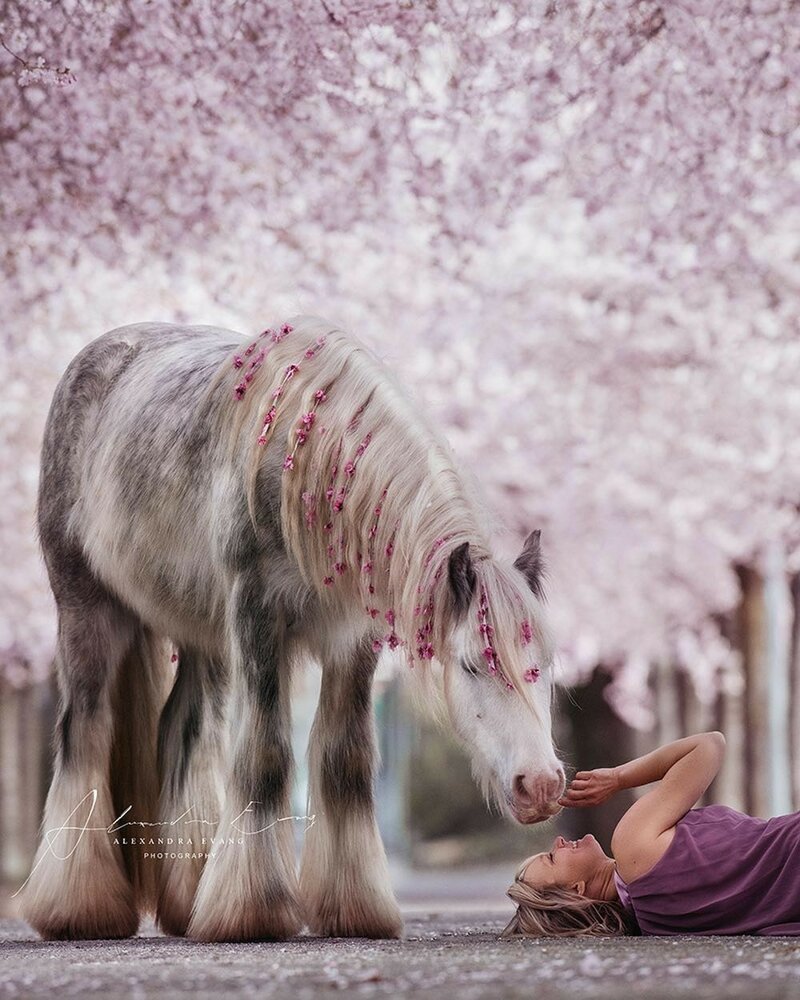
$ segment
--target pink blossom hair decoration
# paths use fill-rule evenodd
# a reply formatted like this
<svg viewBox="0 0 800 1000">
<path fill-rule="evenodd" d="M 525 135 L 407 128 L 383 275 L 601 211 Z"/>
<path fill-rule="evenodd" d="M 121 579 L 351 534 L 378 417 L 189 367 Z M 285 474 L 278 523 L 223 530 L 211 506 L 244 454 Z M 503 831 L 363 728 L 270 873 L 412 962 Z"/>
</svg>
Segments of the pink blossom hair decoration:
<svg viewBox="0 0 800 1000">
<path fill-rule="evenodd" d="M 285 369 L 280 382 L 273 392 L 271 405 L 264 417 L 261 432 L 258 438 L 258 444 L 263 446 L 268 441 L 269 435 L 275 423 L 280 399 L 283 395 L 285 386 L 300 370 L 300 363 L 291 363 Z M 296 432 L 293 451 L 285 457 L 283 468 L 288 471 L 294 468 L 294 458 L 298 445 L 304 443 L 307 438 L 310 427 L 302 422 L 309 414 L 304 414 L 301 421 L 299 438 Z M 312 346 L 304 351 L 304 358 L 309 359 L 314 357 L 325 343 L 325 337 L 319 337 Z M 327 398 L 326 389 L 320 389 L 315 392 L 314 401 L 311 412 L 315 413 L 317 406 Z M 292 331 L 291 325 L 285 324 L 279 333 L 274 335 L 273 339 L 277 337 L 276 343 Z M 237 392 L 247 378 L 247 374 L 244 381 L 235 388 Z"/>
<path fill-rule="evenodd" d="M 523 647 L 531 643 L 533 635 L 532 629 L 529 621 L 526 617 L 520 624 L 520 640 Z M 536 664 L 532 664 L 523 672 L 523 679 L 529 683 L 535 683 L 539 678 L 541 673 L 540 669 Z"/>
<path fill-rule="evenodd" d="M 328 530 L 328 524 L 332 525 L 336 515 L 340 514 L 344 507 L 347 495 L 358 465 L 372 438 L 372 433 L 370 432 L 363 437 L 358 446 L 354 457 L 346 462 L 343 467 L 344 481 L 342 485 L 337 488 L 336 483 L 344 438 L 340 439 L 329 483 L 324 496 L 330 505 L 331 515 L 325 530 Z M 345 535 L 341 532 L 339 541 L 341 553 L 345 547 Z M 342 558 L 340 555 L 340 564 L 345 565 Z M 367 606 L 367 612 L 371 613 L 371 608 Z M 372 559 L 368 561 L 372 564 Z"/>
<path fill-rule="evenodd" d="M 373 572 L 375 557 L 375 538 L 377 534 L 379 521 L 381 515 L 383 502 L 388 492 L 388 488 L 384 488 L 378 502 L 373 511 L 374 518 L 368 534 L 366 559 L 362 561 L 362 572 L 368 579 L 367 590 L 370 595 L 375 594 L 375 589 L 371 577 Z"/>
<path fill-rule="evenodd" d="M 270 347 L 262 348 L 250 362 L 248 369 L 242 379 L 234 388 L 234 397 L 240 401 L 244 396 L 257 371 L 261 366 L 269 351 L 273 345 L 281 341 L 293 328 L 287 323 L 282 326 L 278 332 L 269 328 L 261 333 L 243 352 L 244 357 L 250 357 L 259 345 L 259 340 L 268 336 L 271 340 Z M 238 370 L 244 365 L 244 358 L 238 354 L 233 357 L 233 367 Z"/>
<path fill-rule="evenodd" d="M 479 609 L 477 615 L 481 639 L 485 644 L 483 654 L 490 674 L 497 676 L 504 681 L 507 689 L 511 690 L 514 686 L 502 670 L 493 640 L 494 629 L 488 620 L 489 605 L 485 588 L 482 584 L 480 590 Z"/>
</svg>

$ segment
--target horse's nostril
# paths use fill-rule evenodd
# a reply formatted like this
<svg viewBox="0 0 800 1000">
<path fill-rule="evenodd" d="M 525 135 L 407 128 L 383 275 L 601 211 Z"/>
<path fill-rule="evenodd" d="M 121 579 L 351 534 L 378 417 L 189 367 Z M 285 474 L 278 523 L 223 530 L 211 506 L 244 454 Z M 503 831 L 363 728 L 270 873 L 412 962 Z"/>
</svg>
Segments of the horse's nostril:
<svg viewBox="0 0 800 1000">
<path fill-rule="evenodd" d="M 521 773 L 515 776 L 513 785 L 515 797 L 524 802 L 531 802 L 531 797 L 530 793 L 526 785 L 526 775 Z"/>
</svg>

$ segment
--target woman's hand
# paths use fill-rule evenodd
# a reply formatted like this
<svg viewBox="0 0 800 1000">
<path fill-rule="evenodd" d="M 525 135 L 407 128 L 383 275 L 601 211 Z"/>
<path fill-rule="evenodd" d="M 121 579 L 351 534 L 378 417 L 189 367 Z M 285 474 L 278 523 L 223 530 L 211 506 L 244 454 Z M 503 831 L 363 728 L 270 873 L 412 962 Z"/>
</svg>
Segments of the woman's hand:
<svg viewBox="0 0 800 1000">
<path fill-rule="evenodd" d="M 620 790 L 621 786 L 616 768 L 601 768 L 593 770 L 577 772 L 566 791 L 558 801 L 562 806 L 573 807 L 588 807 L 598 805 L 607 800 Z"/>
</svg>

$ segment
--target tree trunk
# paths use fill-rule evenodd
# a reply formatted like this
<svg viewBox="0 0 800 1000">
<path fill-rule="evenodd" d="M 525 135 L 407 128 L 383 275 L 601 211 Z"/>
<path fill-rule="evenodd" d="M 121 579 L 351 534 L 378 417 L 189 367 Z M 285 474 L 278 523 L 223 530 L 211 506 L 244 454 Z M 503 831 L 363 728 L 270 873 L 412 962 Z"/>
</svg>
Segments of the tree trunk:
<svg viewBox="0 0 800 1000">
<path fill-rule="evenodd" d="M 789 718 L 790 761 L 792 780 L 792 810 L 800 810 L 800 573 L 796 573 L 790 579 L 789 588 L 791 600 L 791 626 L 789 660 L 789 683 L 790 689 Z"/>
<path fill-rule="evenodd" d="M 714 710 L 714 727 L 726 735 L 727 749 L 723 765 L 710 788 L 710 801 L 728 805 L 740 811 L 746 811 L 746 789 L 745 756 L 746 728 L 743 666 L 740 664 L 723 672 L 717 679 L 718 688 Z M 738 613 L 712 616 L 722 636 L 735 651 L 741 648 L 738 632 Z"/>
<path fill-rule="evenodd" d="M 655 705 L 656 724 L 654 735 L 656 747 L 678 740 L 683 734 L 681 722 L 681 703 L 679 686 L 676 680 L 674 664 L 669 659 L 662 659 L 656 663 L 653 673 L 653 690 Z"/>
<path fill-rule="evenodd" d="M 744 671 L 745 721 L 744 761 L 745 765 L 745 810 L 752 815 L 766 817 L 770 815 L 770 787 L 768 737 L 768 706 L 767 617 L 763 577 L 756 569 L 738 564 L 735 568 L 740 583 L 741 597 L 737 612 L 737 633 Z"/>
</svg>

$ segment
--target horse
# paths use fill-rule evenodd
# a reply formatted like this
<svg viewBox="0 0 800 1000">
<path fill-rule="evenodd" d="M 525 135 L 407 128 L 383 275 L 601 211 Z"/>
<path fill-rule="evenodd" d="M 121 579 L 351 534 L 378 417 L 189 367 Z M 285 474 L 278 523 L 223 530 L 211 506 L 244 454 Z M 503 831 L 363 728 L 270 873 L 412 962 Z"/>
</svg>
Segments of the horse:
<svg viewBox="0 0 800 1000">
<path fill-rule="evenodd" d="M 565 778 L 551 735 L 553 641 L 547 619 L 539 531 L 532 532 L 515 562 L 494 557 L 487 536 L 488 512 L 476 479 L 459 470 L 448 442 L 378 356 L 360 340 L 319 316 L 295 316 L 250 338 L 215 326 L 139 323 L 110 330 L 87 344 L 69 363 L 55 390 L 43 434 L 36 529 L 58 615 L 56 666 L 61 701 L 54 737 L 55 762 L 33 868 L 22 890 L 22 914 L 44 939 L 119 938 L 136 934 L 142 914 L 152 913 L 163 932 L 202 941 L 284 940 L 307 929 L 320 936 L 402 937 L 403 926 L 375 816 L 373 790 L 378 761 L 370 692 L 381 652 L 395 649 L 416 696 L 453 725 L 488 803 L 519 824 L 539 822 L 558 811 Z M 297 869 L 289 803 L 294 764 L 289 733 L 292 672 L 310 661 L 321 667 L 321 690 L 308 746 L 310 823 Z"/>
</svg>

